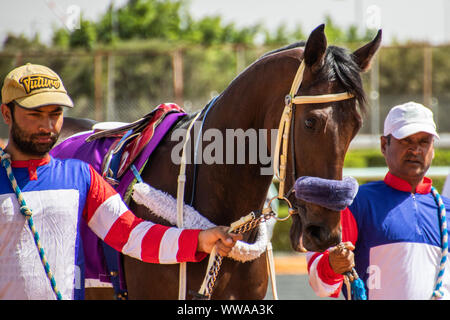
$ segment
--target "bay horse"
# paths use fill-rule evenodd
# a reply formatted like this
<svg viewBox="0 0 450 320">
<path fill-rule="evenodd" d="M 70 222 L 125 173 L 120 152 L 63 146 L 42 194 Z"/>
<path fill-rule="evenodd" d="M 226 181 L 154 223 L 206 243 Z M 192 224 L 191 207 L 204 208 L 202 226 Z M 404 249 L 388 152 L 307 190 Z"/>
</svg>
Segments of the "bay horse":
<svg viewBox="0 0 450 320">
<path fill-rule="evenodd" d="M 323 24 L 312 31 L 306 42 L 299 42 L 265 54 L 240 73 L 218 97 L 204 120 L 203 130 L 214 128 L 226 136 L 226 129 L 264 129 L 269 131 L 278 128 L 282 115 L 285 97 L 289 91 L 299 65 L 304 61 L 303 81 L 296 94 L 300 96 L 323 95 L 346 92 L 353 96 L 349 99 L 326 103 L 302 104 L 295 109 L 291 140 L 288 150 L 286 188 L 290 189 L 299 176 L 312 176 L 328 179 L 341 180 L 344 159 L 350 143 L 360 129 L 366 101 L 360 74 L 370 68 L 370 64 L 381 43 L 381 29 L 372 41 L 353 52 L 340 47 L 328 46 Z M 265 165 L 258 159 L 257 163 L 231 164 L 199 164 L 196 170 L 196 180 L 193 205 L 195 209 L 216 225 L 228 225 L 249 213 L 263 207 L 268 189 L 272 180 L 272 175 L 261 175 L 261 168 Z M 322 251 L 341 242 L 340 213 L 309 203 L 298 200 L 292 194 L 288 197 L 296 209 L 290 233 L 291 245 L 297 252 L 303 247 L 310 251 Z M 224 258 L 212 297 L 214 299 L 264 299 L 268 285 L 265 253 L 251 262 L 241 263 Z M 149 264 L 124 256 L 124 267 L 129 299 L 177 299 L 179 265 Z M 172 141 L 170 131 L 151 156 L 141 175 L 145 182 L 176 197 L 179 166 L 171 160 L 172 150 L 180 141 Z M 199 290 L 206 271 L 207 259 L 199 263 L 188 263 L 187 268 L 187 292 Z M 167 222 L 156 216 L 145 207 L 131 201 L 129 208 L 138 217 L 167 225 Z M 194 165 L 189 165 L 185 168 L 187 177 L 185 199 L 191 199 Z M 187 115 L 171 129 L 187 128 L 194 115 Z M 62 133 L 67 136 L 76 124 L 76 119 L 66 119 Z M 244 240 L 251 243 L 256 237 L 256 229 L 244 235 Z M 271 140 L 267 139 L 266 144 L 268 152 L 272 151 Z M 91 129 L 79 125 L 77 131 Z"/>
</svg>

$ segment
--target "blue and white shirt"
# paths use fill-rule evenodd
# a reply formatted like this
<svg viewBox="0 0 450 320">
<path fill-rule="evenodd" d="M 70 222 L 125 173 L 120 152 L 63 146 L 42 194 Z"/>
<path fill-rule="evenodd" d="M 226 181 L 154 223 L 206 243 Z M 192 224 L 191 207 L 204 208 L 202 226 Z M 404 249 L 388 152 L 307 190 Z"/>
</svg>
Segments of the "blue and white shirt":
<svg viewBox="0 0 450 320">
<path fill-rule="evenodd" d="M 410 193 L 411 185 L 388 172 L 384 181 L 371 182 L 361 186 L 353 203 L 341 213 L 341 220 L 343 241 L 351 241 L 355 246 L 355 269 L 365 284 L 369 299 L 430 299 L 434 289 L 441 258 L 441 236 L 438 207 L 431 191 L 432 180 L 425 177 L 414 193 Z M 328 252 L 320 253 L 307 253 L 310 284 L 318 296 L 328 296 L 337 297 L 341 290 L 343 279 L 342 275 L 336 274 L 329 265 Z M 448 259 L 442 287 L 445 299 L 450 299 L 450 263 Z M 442 197 L 447 213 L 450 209 L 450 199 Z"/>
</svg>

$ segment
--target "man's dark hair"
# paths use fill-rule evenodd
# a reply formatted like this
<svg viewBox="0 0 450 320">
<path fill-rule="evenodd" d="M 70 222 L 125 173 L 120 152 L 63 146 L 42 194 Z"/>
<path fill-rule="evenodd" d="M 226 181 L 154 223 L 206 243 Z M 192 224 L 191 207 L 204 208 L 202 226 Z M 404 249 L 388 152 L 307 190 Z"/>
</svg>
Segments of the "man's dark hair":
<svg viewBox="0 0 450 320">
<path fill-rule="evenodd" d="M 390 134 L 386 136 L 385 137 L 387 141 L 387 145 L 389 146 L 390 144 L 392 135 Z"/>
<path fill-rule="evenodd" d="M 10 109 L 10 110 L 12 118 L 13 121 L 14 119 L 14 111 L 16 103 L 13 101 L 10 102 L 5 105 Z"/>
</svg>

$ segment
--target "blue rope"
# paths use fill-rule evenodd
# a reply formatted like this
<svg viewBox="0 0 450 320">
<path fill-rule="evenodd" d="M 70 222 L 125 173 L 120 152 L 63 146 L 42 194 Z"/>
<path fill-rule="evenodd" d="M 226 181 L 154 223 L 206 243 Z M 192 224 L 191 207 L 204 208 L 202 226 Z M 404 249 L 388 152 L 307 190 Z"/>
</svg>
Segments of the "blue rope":
<svg viewBox="0 0 450 320">
<path fill-rule="evenodd" d="M 349 299 L 354 300 L 367 300 L 367 296 L 365 288 L 364 283 L 359 277 L 355 269 L 353 267 L 352 270 L 343 274 L 349 279 L 351 292 L 350 290 L 351 297 L 348 297 Z"/>
<path fill-rule="evenodd" d="M 136 179 L 139 183 L 142 183 L 143 181 L 141 176 L 139 172 L 134 164 L 133 163 L 130 167 Z"/>
<path fill-rule="evenodd" d="M 367 300 L 366 290 L 365 289 L 364 283 L 358 276 L 358 278 L 351 282 L 351 286 L 352 298 L 354 300 Z"/>
<path fill-rule="evenodd" d="M 28 207 L 26 203 L 20 188 L 13 174 L 11 167 L 10 155 L 6 153 L 0 148 L 1 163 L 6 171 L 12 187 L 15 193 L 19 203 L 20 207 L 20 211 L 22 215 L 24 215 L 28 223 L 28 225 L 33 235 L 33 238 L 36 246 L 43 266 L 52 288 L 58 300 L 62 300 L 62 296 L 57 288 L 55 279 L 51 270 L 50 266 L 47 261 L 45 253 L 43 247 L 41 246 L 39 234 L 35 228 L 34 223 L 32 216 L 32 211 Z"/>
<path fill-rule="evenodd" d="M 440 223 L 441 239 L 441 258 L 438 275 L 437 276 L 435 288 L 432 295 L 432 299 L 441 299 L 444 294 L 441 289 L 443 281 L 443 277 L 445 270 L 445 264 L 447 260 L 448 248 L 448 234 L 446 218 L 446 210 L 441 197 L 437 191 L 433 186 L 431 190 L 434 196 L 436 202 L 438 206 L 438 210 Z"/>
</svg>

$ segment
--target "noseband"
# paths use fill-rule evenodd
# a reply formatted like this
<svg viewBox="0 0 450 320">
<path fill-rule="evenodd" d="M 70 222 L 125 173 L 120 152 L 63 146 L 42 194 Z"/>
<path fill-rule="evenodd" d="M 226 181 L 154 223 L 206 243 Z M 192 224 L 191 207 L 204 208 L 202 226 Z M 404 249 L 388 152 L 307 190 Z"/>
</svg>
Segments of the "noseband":
<svg viewBox="0 0 450 320">
<path fill-rule="evenodd" d="M 293 186 L 285 196 L 284 192 L 286 180 L 286 172 L 289 138 L 290 138 L 292 157 L 292 172 L 294 183 L 296 179 L 295 165 L 294 134 L 290 129 L 294 127 L 294 122 L 295 106 L 298 104 L 313 104 L 335 102 L 354 98 L 354 95 L 348 92 L 332 94 L 305 96 L 295 96 L 301 85 L 305 68 L 305 63 L 303 59 L 294 78 L 289 94 L 285 95 L 285 106 L 283 111 L 278 129 L 277 139 L 275 147 L 274 163 L 275 175 L 279 180 L 279 192 L 277 196 L 270 200 L 271 201 L 276 198 L 283 200 L 288 204 L 288 215 L 286 219 L 292 214 L 296 212 L 288 199 L 293 189 Z"/>
</svg>

